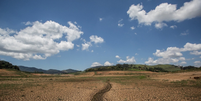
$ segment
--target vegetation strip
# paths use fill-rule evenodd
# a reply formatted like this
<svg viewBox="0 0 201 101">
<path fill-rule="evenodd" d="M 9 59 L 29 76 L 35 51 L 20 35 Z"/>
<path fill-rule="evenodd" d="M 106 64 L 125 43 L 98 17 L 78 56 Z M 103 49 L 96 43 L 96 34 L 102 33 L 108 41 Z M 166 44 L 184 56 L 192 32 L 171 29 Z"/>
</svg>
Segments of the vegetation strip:
<svg viewBox="0 0 201 101">
<path fill-rule="evenodd" d="M 105 88 L 101 90 L 93 96 L 92 100 L 90 101 L 103 101 L 103 94 L 109 91 L 111 91 L 109 90 L 113 87 L 112 86 L 109 81 L 108 79 L 107 84 Z"/>
</svg>

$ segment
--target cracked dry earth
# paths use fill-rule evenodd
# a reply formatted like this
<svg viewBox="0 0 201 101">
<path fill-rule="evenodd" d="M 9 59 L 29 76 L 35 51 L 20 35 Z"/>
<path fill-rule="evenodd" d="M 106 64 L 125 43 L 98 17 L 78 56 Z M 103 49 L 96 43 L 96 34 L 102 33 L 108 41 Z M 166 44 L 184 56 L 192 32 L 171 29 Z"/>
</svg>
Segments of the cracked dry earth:
<svg viewBox="0 0 201 101">
<path fill-rule="evenodd" d="M 201 88 L 196 86 L 186 86 L 188 85 L 183 86 L 176 83 L 172 83 L 168 81 L 162 81 L 150 79 L 140 79 L 133 76 L 127 76 L 123 77 L 121 76 L 107 77 L 104 76 L 100 77 L 54 77 L 32 78 L 23 78 L 1 79 L 0 82 L 0 101 L 201 101 Z M 105 79 L 111 80 L 104 82 Z"/>
<path fill-rule="evenodd" d="M 0 101 L 90 101 L 93 95 L 94 94 L 100 90 L 105 86 L 105 85 L 106 84 L 101 81 L 86 79 L 78 79 L 62 80 L 60 77 L 57 81 L 55 78 L 44 78 L 39 80 L 34 78 L 35 79 L 16 80 L 12 80 L 9 82 L 10 86 L 11 85 L 14 84 L 20 84 L 18 85 L 12 89 L 0 89 Z M 8 83 L 8 82 L 4 81 L 0 83 L 8 84 Z"/>
</svg>

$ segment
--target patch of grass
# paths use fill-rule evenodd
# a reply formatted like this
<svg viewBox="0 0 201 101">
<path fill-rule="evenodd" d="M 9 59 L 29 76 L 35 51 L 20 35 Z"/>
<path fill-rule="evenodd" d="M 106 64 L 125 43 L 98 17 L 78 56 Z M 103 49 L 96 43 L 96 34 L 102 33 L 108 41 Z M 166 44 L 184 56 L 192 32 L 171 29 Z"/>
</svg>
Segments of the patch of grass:
<svg viewBox="0 0 201 101">
<path fill-rule="evenodd" d="M 31 82 L 33 83 L 27 82 L 29 83 L 17 84 L 10 84 L 6 83 L 4 84 L 0 84 L 0 89 L 3 90 L 14 89 L 15 90 L 19 89 L 19 90 L 23 91 L 24 88 L 36 86 L 42 86 L 39 84 L 35 83 Z"/>
<path fill-rule="evenodd" d="M 67 82 L 79 82 L 92 81 L 98 81 L 96 79 L 87 77 L 84 77 L 80 78 L 74 78 L 60 79 L 54 81 Z"/>
<path fill-rule="evenodd" d="M 0 89 L 17 89 L 20 85 L 21 84 L 0 84 Z"/>
<path fill-rule="evenodd" d="M 146 71 L 144 70 L 137 69 L 131 68 L 130 68 L 129 71 Z"/>
<path fill-rule="evenodd" d="M 139 80 L 140 79 L 146 79 L 146 76 L 118 76 L 112 77 L 108 76 L 110 77 L 96 77 L 96 79 L 101 80 L 104 82 L 108 81 L 109 80 L 112 82 L 114 82 L 122 84 L 128 84 L 130 82 L 134 82 Z"/>
<path fill-rule="evenodd" d="M 183 80 L 181 81 L 174 81 L 170 83 L 172 83 L 176 86 L 185 86 L 194 87 L 201 88 L 201 80 Z"/>
</svg>

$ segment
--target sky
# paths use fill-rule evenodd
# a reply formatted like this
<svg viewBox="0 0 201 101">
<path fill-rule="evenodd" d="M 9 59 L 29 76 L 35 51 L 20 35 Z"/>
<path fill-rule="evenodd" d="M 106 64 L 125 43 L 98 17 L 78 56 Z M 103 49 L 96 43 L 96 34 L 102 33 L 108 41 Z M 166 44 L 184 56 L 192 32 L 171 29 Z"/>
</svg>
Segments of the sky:
<svg viewBox="0 0 201 101">
<path fill-rule="evenodd" d="M 165 64 L 171 64 L 183 66 L 187 66 L 191 65 L 197 67 L 201 66 L 201 0 L 47 0 L 0 0 L 0 59 L 7 61 L 15 65 L 20 65 L 45 69 L 55 69 L 62 70 L 69 69 L 84 70 L 91 67 L 98 66 L 108 66 L 127 63 L 128 64 L 144 64 L 148 65 Z"/>
</svg>

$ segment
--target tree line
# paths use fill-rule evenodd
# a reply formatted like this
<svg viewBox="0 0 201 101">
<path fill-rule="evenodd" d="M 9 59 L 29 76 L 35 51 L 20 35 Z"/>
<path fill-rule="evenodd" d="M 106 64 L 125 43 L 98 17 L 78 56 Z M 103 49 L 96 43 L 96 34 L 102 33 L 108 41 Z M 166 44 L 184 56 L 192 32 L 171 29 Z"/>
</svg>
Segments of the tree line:
<svg viewBox="0 0 201 101">
<path fill-rule="evenodd" d="M 18 66 L 14 65 L 13 65 L 10 63 L 6 61 L 0 60 L 0 69 L 11 69 L 20 70 Z"/>
</svg>

